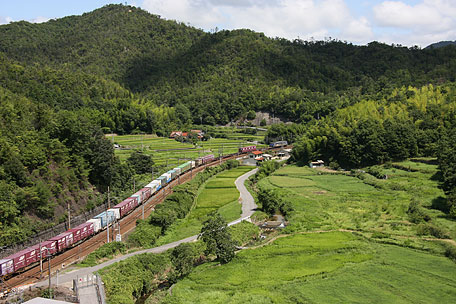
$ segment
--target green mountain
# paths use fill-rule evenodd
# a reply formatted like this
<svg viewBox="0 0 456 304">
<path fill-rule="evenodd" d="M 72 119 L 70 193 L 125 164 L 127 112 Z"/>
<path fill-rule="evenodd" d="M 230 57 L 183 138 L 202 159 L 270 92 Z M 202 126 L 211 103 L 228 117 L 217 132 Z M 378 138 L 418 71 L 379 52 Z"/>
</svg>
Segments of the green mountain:
<svg viewBox="0 0 456 304">
<path fill-rule="evenodd" d="M 426 47 L 425 49 L 433 49 L 445 47 L 450 45 L 454 46 L 456 45 L 456 41 L 441 41 L 439 42 L 433 43 Z"/>
<path fill-rule="evenodd" d="M 103 137 L 103 132 L 126 134 L 137 131 L 162 135 L 176 128 L 200 122 L 200 116 L 205 124 L 225 124 L 259 110 L 282 116 L 301 125 L 273 126 L 267 139 L 280 138 L 298 142 L 295 157 L 299 161 L 306 161 L 317 156 L 329 161 L 352 167 L 417 155 L 435 155 L 439 134 L 454 125 L 454 85 L 456 74 L 456 48 L 438 48 L 424 49 L 390 46 L 376 42 L 358 46 L 336 40 L 309 42 L 299 40 L 273 39 L 247 29 L 209 33 L 174 21 L 166 20 L 135 7 L 120 5 L 109 5 L 89 13 L 33 24 L 22 21 L 0 26 L 0 232 L 0 246 L 22 241 L 35 232 L 65 218 L 65 207 L 69 202 L 76 213 L 100 203 L 108 186 L 116 193 L 121 193 L 132 175 L 131 166 L 121 163 L 114 155 L 111 144 Z M 395 148 L 397 153 L 382 150 L 385 146 Z M 370 136 L 370 145 L 364 146 L 366 136 Z"/>
<path fill-rule="evenodd" d="M 333 96 L 309 107 L 309 102 L 315 103 L 315 93 L 343 95 L 361 87 L 363 93 L 375 93 L 385 88 L 406 85 L 421 86 L 426 84 L 453 81 L 456 74 L 456 50 L 451 48 L 424 50 L 394 46 L 373 42 L 365 46 L 357 46 L 339 41 L 329 41 L 307 42 L 299 40 L 271 39 L 249 30 L 223 31 L 210 34 L 174 21 L 164 20 L 135 7 L 119 5 L 109 5 L 81 16 L 71 16 L 39 24 L 20 22 L 0 26 L 0 52 L 22 65 L 36 65 L 65 71 L 90 74 L 112 81 L 139 97 L 147 99 L 157 105 L 173 106 L 180 103 L 189 108 L 195 123 L 201 116 L 207 124 L 226 123 L 252 110 L 263 110 L 287 116 L 296 121 L 302 121 L 314 116 L 318 112 L 324 115 L 332 111 L 320 103 L 335 100 Z"/>
</svg>

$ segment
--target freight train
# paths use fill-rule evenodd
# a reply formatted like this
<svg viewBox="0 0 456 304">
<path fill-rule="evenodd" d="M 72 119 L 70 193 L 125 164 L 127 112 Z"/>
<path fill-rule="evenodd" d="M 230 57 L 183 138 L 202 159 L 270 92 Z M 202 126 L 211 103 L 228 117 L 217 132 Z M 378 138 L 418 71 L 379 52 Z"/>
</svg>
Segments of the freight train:
<svg viewBox="0 0 456 304">
<path fill-rule="evenodd" d="M 37 262 L 50 256 L 58 254 L 75 245 L 89 238 L 93 235 L 107 228 L 111 223 L 124 217 L 134 210 L 138 206 L 146 202 L 156 193 L 177 177 L 198 166 L 204 165 L 213 161 L 216 158 L 212 154 L 197 158 L 193 161 L 189 161 L 163 174 L 132 195 L 113 207 L 97 215 L 80 225 L 38 244 L 20 251 L 0 260 L 0 278 L 5 280 L 12 276 L 25 270 Z"/>
<path fill-rule="evenodd" d="M 113 207 L 95 216 L 84 223 L 78 226 L 40 243 L 20 251 L 7 257 L 0 259 L 0 279 L 5 280 L 16 274 L 24 271 L 42 259 L 58 254 L 82 242 L 101 231 L 106 229 L 111 223 L 124 217 L 134 210 L 135 208 L 144 203 L 161 189 L 177 177 L 196 167 L 207 164 L 215 160 L 214 154 L 197 158 L 193 161 L 189 161 L 163 174 L 132 195 Z M 257 150 L 256 146 L 239 147 L 239 153 L 246 153 Z M 270 144 L 271 149 L 288 145 L 286 141 L 280 141 Z"/>
</svg>

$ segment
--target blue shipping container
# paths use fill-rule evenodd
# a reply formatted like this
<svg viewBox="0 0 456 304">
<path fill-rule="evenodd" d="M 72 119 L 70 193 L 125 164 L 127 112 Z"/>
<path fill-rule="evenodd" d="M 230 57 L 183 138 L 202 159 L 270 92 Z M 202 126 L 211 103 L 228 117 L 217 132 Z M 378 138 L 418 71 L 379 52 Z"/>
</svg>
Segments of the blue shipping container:
<svg viewBox="0 0 456 304">
<path fill-rule="evenodd" d="M 109 211 L 109 209 L 106 213 L 106 211 L 94 217 L 95 219 L 99 218 L 101 221 L 101 226 L 103 229 L 106 228 L 106 227 L 108 223 L 110 224 L 114 221 L 116 217 L 114 211 Z"/>
</svg>

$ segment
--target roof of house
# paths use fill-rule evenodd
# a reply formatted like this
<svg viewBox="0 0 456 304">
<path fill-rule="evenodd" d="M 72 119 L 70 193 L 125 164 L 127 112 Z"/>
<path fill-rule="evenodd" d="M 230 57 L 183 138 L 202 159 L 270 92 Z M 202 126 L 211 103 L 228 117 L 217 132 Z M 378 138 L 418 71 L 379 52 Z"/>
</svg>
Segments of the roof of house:
<svg viewBox="0 0 456 304">
<path fill-rule="evenodd" d="M 252 151 L 251 153 L 255 155 L 259 155 L 263 153 L 264 152 L 258 151 Z"/>
<path fill-rule="evenodd" d="M 172 131 L 170 135 L 170 137 L 177 136 L 181 136 L 182 135 L 182 131 Z"/>
<path fill-rule="evenodd" d="M 264 160 L 264 157 L 256 157 L 255 160 L 260 161 Z"/>
<path fill-rule="evenodd" d="M 324 161 L 322 160 L 319 160 L 311 162 L 311 164 L 324 164 Z"/>
</svg>

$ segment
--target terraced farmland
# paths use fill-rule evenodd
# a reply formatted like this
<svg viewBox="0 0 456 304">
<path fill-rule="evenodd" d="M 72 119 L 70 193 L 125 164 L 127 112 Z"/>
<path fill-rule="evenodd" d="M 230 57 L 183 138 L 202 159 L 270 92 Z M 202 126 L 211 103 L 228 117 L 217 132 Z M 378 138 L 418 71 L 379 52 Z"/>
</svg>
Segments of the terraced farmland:
<svg viewBox="0 0 456 304">
<path fill-rule="evenodd" d="M 206 155 L 213 154 L 216 156 L 236 153 L 241 146 L 254 145 L 246 139 L 262 140 L 264 136 L 256 136 L 232 132 L 228 133 L 227 138 L 212 138 L 207 141 L 199 141 L 196 146 L 189 143 L 181 143 L 173 139 L 165 138 L 147 134 L 139 135 L 107 136 L 114 143 L 120 145 L 120 149 L 115 150 L 116 155 L 124 162 L 134 150 L 138 150 L 152 156 L 156 166 L 169 167 L 174 167 L 188 160 L 194 159 Z M 263 144 L 254 144 L 260 147 L 267 147 Z"/>
</svg>

